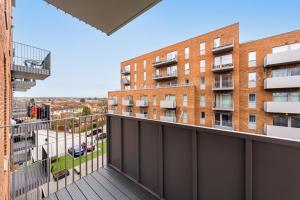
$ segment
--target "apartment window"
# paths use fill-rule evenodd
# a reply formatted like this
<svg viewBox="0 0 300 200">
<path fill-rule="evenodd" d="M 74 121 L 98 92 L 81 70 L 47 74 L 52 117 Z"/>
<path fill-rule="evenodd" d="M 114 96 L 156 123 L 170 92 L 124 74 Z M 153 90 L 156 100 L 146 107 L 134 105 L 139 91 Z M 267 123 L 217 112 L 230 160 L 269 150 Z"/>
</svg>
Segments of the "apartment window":
<svg viewBox="0 0 300 200">
<path fill-rule="evenodd" d="M 214 125 L 216 126 L 233 128 L 232 118 L 232 114 L 230 113 L 222 113 L 216 112 L 215 115 Z"/>
<path fill-rule="evenodd" d="M 249 52 L 248 55 L 248 67 L 255 67 L 256 65 L 256 52 Z"/>
<path fill-rule="evenodd" d="M 183 95 L 182 98 L 184 108 L 185 107 L 189 106 L 188 105 L 188 96 L 187 95 Z"/>
<path fill-rule="evenodd" d="M 203 42 L 201 43 L 200 44 L 200 55 L 205 55 L 206 49 L 206 44 L 207 43 Z"/>
<path fill-rule="evenodd" d="M 289 121 L 288 116 L 278 115 L 274 115 L 273 118 L 273 125 L 276 126 L 281 126 L 288 127 Z"/>
<path fill-rule="evenodd" d="M 153 119 L 156 119 L 157 118 L 156 113 L 156 109 L 153 109 Z"/>
<path fill-rule="evenodd" d="M 158 56 L 155 57 L 155 62 L 159 62 L 160 61 L 160 57 Z"/>
<path fill-rule="evenodd" d="M 205 119 L 206 115 L 205 117 L 205 112 L 200 112 L 200 124 L 205 124 Z"/>
<path fill-rule="evenodd" d="M 146 81 L 146 72 L 144 72 L 143 75 L 143 80 Z"/>
<path fill-rule="evenodd" d="M 184 49 L 185 57 L 185 59 L 188 59 L 189 57 L 189 47 L 188 47 Z"/>
<path fill-rule="evenodd" d="M 206 68 L 206 61 L 205 60 L 201 60 L 200 63 L 200 72 L 205 72 Z"/>
<path fill-rule="evenodd" d="M 137 70 L 137 63 L 134 63 L 134 72 L 138 71 Z"/>
<path fill-rule="evenodd" d="M 274 103 L 275 102 L 300 102 L 300 92 L 292 92 L 290 93 L 284 92 L 280 93 L 273 93 L 272 95 Z"/>
<path fill-rule="evenodd" d="M 146 69 L 146 60 L 144 60 L 143 63 L 143 68 Z"/>
<path fill-rule="evenodd" d="M 153 106 L 154 106 L 158 105 L 156 103 L 156 96 L 153 96 L 152 100 Z"/>
<path fill-rule="evenodd" d="M 201 77 L 200 80 L 200 89 L 203 89 L 204 91 L 205 87 L 205 77 Z"/>
<path fill-rule="evenodd" d="M 256 94 L 251 93 L 250 95 L 249 93 L 248 104 L 248 108 L 256 108 Z"/>
<path fill-rule="evenodd" d="M 185 110 L 182 114 L 182 122 L 184 123 L 188 123 L 188 114 Z"/>
<path fill-rule="evenodd" d="M 167 75 L 170 75 L 177 74 L 177 66 L 170 66 L 172 67 L 167 67 Z"/>
<path fill-rule="evenodd" d="M 227 54 L 229 55 L 218 56 L 220 57 L 215 57 L 214 61 L 214 65 L 217 66 L 225 65 L 225 66 L 234 64 L 233 63 L 233 59 L 232 54 Z"/>
<path fill-rule="evenodd" d="M 134 82 L 136 82 L 137 76 L 136 72 L 134 75 Z"/>
<path fill-rule="evenodd" d="M 300 67 L 294 67 L 292 68 L 276 69 L 272 70 L 272 77 L 280 77 L 295 76 L 299 76 L 300 74 Z"/>
<path fill-rule="evenodd" d="M 285 52 L 291 50 L 295 50 L 300 49 L 300 43 L 296 43 L 292 44 L 286 45 L 275 47 L 272 49 L 272 53 L 275 53 L 273 54 L 278 53 Z"/>
<path fill-rule="evenodd" d="M 300 116 L 292 116 L 291 119 L 291 127 L 296 128 L 300 128 Z"/>
<path fill-rule="evenodd" d="M 200 107 L 205 107 L 206 102 L 205 99 L 205 95 L 200 95 Z"/>
<path fill-rule="evenodd" d="M 221 45 L 221 39 L 219 38 L 215 38 L 214 41 L 214 48 L 222 46 Z"/>
<path fill-rule="evenodd" d="M 189 63 L 185 63 L 185 68 L 184 66 L 185 73 L 184 71 L 185 75 L 189 75 L 189 70 L 190 66 L 189 68 Z"/>
<path fill-rule="evenodd" d="M 134 89 L 137 89 L 137 85 L 134 85 Z"/>
<path fill-rule="evenodd" d="M 231 109 L 233 108 L 233 103 L 232 94 L 230 93 L 218 93 L 220 94 L 216 94 L 215 99 L 215 103 L 214 107 L 216 108 L 220 108 Z"/>
<path fill-rule="evenodd" d="M 123 88 L 126 90 L 130 90 L 130 86 L 128 85 Z"/>
<path fill-rule="evenodd" d="M 256 115 L 252 114 L 250 114 L 248 120 L 248 129 L 256 129 Z"/>
<path fill-rule="evenodd" d="M 253 73 L 248 73 L 248 88 L 255 88 L 256 86 L 256 73 L 255 72 Z"/>
<path fill-rule="evenodd" d="M 175 52 L 171 52 L 167 54 L 167 60 L 169 60 L 176 59 L 177 55 L 177 51 L 173 51 Z"/>
<path fill-rule="evenodd" d="M 185 79 L 184 85 L 189 85 L 190 83 L 189 84 L 189 79 Z"/>
</svg>

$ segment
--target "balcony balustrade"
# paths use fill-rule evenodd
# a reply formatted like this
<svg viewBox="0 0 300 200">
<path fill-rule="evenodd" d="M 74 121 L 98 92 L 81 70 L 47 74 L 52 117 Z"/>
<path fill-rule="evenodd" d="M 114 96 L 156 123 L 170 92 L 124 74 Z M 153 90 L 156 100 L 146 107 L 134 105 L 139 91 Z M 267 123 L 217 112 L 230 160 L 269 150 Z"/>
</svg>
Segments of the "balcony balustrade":
<svg viewBox="0 0 300 200">
<path fill-rule="evenodd" d="M 177 56 L 170 58 L 163 57 L 165 58 L 161 58 L 158 60 L 154 60 L 152 64 L 154 68 L 155 67 L 160 67 L 170 65 L 176 64 L 178 61 Z"/>
</svg>

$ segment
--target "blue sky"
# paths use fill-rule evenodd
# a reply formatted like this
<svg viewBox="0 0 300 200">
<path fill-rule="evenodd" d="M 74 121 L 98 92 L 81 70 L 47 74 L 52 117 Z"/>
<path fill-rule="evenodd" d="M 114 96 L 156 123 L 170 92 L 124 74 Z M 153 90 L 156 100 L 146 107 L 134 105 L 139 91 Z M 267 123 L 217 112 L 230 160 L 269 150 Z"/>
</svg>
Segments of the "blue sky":
<svg viewBox="0 0 300 200">
<path fill-rule="evenodd" d="M 128 59 L 201 34 L 240 21 L 240 38 L 241 42 L 247 41 L 294 30 L 300 29 L 299 13 L 300 1 L 292 0 L 226 0 L 216 0 L 212 1 L 202 0 L 164 0 L 152 9 L 136 19 L 109 37 L 103 33 L 49 5 L 41 0 L 17 0 L 17 6 L 14 10 L 14 40 L 42 48 L 52 50 L 52 76 L 45 80 L 37 82 L 37 86 L 25 93 L 15 93 L 15 96 L 98 97 L 106 96 L 108 90 L 120 89 L 119 72 L 120 62 Z"/>
</svg>

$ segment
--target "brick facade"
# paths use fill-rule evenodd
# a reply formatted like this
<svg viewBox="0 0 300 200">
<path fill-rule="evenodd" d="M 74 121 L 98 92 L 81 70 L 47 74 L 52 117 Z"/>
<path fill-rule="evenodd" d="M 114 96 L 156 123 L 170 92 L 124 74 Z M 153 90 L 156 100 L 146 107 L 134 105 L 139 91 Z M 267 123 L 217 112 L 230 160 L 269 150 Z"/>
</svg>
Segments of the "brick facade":
<svg viewBox="0 0 300 200">
<path fill-rule="evenodd" d="M 123 62 L 121 63 L 121 91 L 110 91 L 108 94 L 109 99 L 118 98 L 118 103 L 117 110 L 118 114 L 127 109 L 126 106 L 122 106 L 122 99 L 132 95 L 134 101 L 139 100 L 141 96 L 147 96 L 149 103 L 148 107 L 141 109 L 135 105 L 132 106 L 133 113 L 138 113 L 143 112 L 148 114 L 148 118 L 153 118 L 153 108 L 157 113 L 156 120 L 161 118 L 158 116 L 165 114 L 165 109 L 160 108 L 159 102 L 168 94 L 172 94 L 176 96 L 176 114 L 177 122 L 182 122 L 182 113 L 187 111 L 189 124 L 211 127 L 216 125 L 216 113 L 224 113 L 232 116 L 232 130 L 263 134 L 264 130 L 265 124 L 272 124 L 272 114 L 264 111 L 264 101 L 272 101 L 272 93 L 283 90 L 268 90 L 264 89 L 264 80 L 270 76 L 271 70 L 264 67 L 264 59 L 266 55 L 272 53 L 272 48 L 278 46 L 300 42 L 300 30 L 270 37 L 245 43 L 239 43 L 239 24 L 237 23 L 178 43 L 146 54 Z M 152 76 L 156 73 L 157 68 L 153 64 L 156 57 L 165 58 L 167 54 L 177 50 L 177 77 L 164 80 L 154 80 Z M 216 57 L 222 56 L 232 54 L 232 58 L 233 70 L 217 72 L 212 70 Z M 213 82 L 215 76 L 222 75 L 231 74 L 233 85 L 233 90 L 213 90 Z M 232 95 L 233 109 L 229 111 L 220 109 L 213 109 L 215 96 L 224 93 Z M 233 48 L 223 52 L 217 53 L 213 51 L 213 44 L 215 38 L 220 38 L 220 45 L 233 44 Z M 127 87 L 122 83 L 122 79 L 125 75 L 122 72 L 128 64 L 130 67 L 130 83 Z M 256 72 L 256 86 L 252 88 L 248 88 L 248 73 Z M 253 68 L 248 66 L 248 52 L 256 52 L 256 64 Z M 249 94 L 253 92 L 256 96 L 256 108 L 248 108 Z M 256 121 L 255 128 L 250 128 L 248 120 L 250 114 L 256 115 Z M 182 97 L 185 93 L 188 97 L 188 104 L 186 107 L 182 105 Z M 200 54 L 200 43 L 205 42 L 205 55 Z M 159 67 L 159 73 L 165 74 L 169 65 Z M 200 70 L 200 61 L 205 59 L 205 72 Z M 200 96 L 205 94 L 205 106 L 200 106 Z M 205 89 L 200 87 L 200 81 L 201 77 L 205 77 Z M 205 121 L 200 122 L 200 113 L 205 111 Z M 151 103 L 153 96 L 157 96 L 157 105 L 155 106 Z M 189 62 L 189 73 L 185 74 L 185 64 Z M 188 59 L 184 54 L 188 52 L 185 48 L 189 48 L 189 55 Z M 179 85 L 175 87 L 167 87 L 171 83 Z M 109 106 L 109 110 L 117 108 L 113 106 Z M 300 91 L 295 88 L 288 91 Z M 146 73 L 146 79 L 144 82 L 144 73 Z M 189 86 L 181 86 L 187 84 L 187 79 Z"/>
<path fill-rule="evenodd" d="M 0 3 L 0 52 L 0 114 L 0 126 L 6 125 L 10 125 L 11 111 L 12 90 L 11 85 L 11 73 L 10 69 L 12 57 L 11 44 L 12 38 L 11 21 L 12 17 L 11 2 L 10 0 L 2 0 Z M 0 128 L 0 174 L 1 178 L 0 185 L 0 199 L 9 199 L 9 173 L 9 164 L 5 164 L 5 158 L 9 163 L 10 147 L 10 135 L 8 129 Z M 5 167 L 8 167 L 5 171 Z"/>
</svg>

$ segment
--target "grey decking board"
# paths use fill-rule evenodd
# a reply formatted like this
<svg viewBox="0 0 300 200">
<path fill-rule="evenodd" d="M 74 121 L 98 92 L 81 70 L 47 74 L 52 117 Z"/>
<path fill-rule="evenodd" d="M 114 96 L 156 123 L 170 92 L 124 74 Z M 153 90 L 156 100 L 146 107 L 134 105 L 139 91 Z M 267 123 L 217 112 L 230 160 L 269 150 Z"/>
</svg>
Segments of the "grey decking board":
<svg viewBox="0 0 300 200">
<path fill-rule="evenodd" d="M 105 179 L 112 183 L 112 184 L 125 194 L 132 200 L 146 200 L 133 189 L 135 188 L 127 187 L 130 185 L 125 185 L 118 180 L 117 180 L 111 175 L 108 176 L 104 174 L 103 175 L 101 170 L 97 171 L 97 172 L 103 180 L 104 179 Z"/>
<path fill-rule="evenodd" d="M 127 200 L 132 200 L 127 196 L 128 195 L 124 193 L 118 188 L 114 185 L 108 180 L 104 178 L 98 172 L 94 172 L 92 175 L 93 178 L 107 190 L 111 192 L 116 199 Z"/>
<path fill-rule="evenodd" d="M 45 200 L 58 200 L 58 197 L 57 199 L 56 194 L 51 194 L 51 195 L 44 199 Z"/>
<path fill-rule="evenodd" d="M 144 189 L 139 186 L 131 180 L 126 177 L 115 170 L 111 168 L 105 168 L 98 170 L 100 171 L 102 175 L 106 176 L 108 179 L 109 177 L 114 178 L 111 180 L 117 181 L 117 180 L 119 181 L 121 185 L 126 185 L 130 190 L 134 191 L 136 195 L 138 195 L 141 199 L 146 200 L 155 200 L 159 199 L 157 198 Z"/>
<path fill-rule="evenodd" d="M 98 195 L 99 196 L 103 199 L 106 200 L 120 200 L 118 199 L 117 198 L 113 196 L 113 194 L 106 190 L 106 188 L 98 182 L 90 175 L 88 176 L 83 178 L 86 182 Z M 119 199 L 122 200 L 124 199 Z"/>
<path fill-rule="evenodd" d="M 76 184 L 72 184 L 68 186 L 67 185 L 67 189 L 73 200 L 82 200 L 87 199 L 82 193 L 79 189 Z"/>
<path fill-rule="evenodd" d="M 56 195 L 58 199 L 59 200 L 72 200 L 72 198 L 66 189 L 67 188 L 64 188 L 62 189 L 57 192 L 56 191 Z"/>
<path fill-rule="evenodd" d="M 87 199 L 92 200 L 102 200 L 94 191 L 83 179 L 78 180 L 76 183 L 75 183 Z"/>
</svg>

